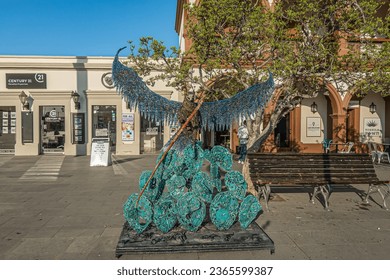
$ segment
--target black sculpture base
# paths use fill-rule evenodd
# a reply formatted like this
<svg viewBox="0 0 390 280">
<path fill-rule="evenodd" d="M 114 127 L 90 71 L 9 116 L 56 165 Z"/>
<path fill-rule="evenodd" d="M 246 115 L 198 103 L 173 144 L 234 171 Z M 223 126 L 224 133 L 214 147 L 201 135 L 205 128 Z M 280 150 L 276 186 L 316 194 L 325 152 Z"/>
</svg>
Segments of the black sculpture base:
<svg viewBox="0 0 390 280">
<path fill-rule="evenodd" d="M 235 223 L 229 230 L 219 232 L 213 224 L 208 223 L 203 226 L 196 232 L 190 232 L 178 227 L 167 233 L 162 233 L 153 226 L 141 234 L 137 234 L 134 230 L 130 229 L 127 222 L 124 223 L 123 229 L 116 248 L 116 257 L 118 258 L 124 254 L 145 253 L 163 253 L 186 252 L 226 251 L 251 250 L 270 250 L 271 255 L 275 252 L 274 243 L 269 237 L 256 223 L 252 223 L 246 230 L 240 228 L 239 223 Z"/>
</svg>

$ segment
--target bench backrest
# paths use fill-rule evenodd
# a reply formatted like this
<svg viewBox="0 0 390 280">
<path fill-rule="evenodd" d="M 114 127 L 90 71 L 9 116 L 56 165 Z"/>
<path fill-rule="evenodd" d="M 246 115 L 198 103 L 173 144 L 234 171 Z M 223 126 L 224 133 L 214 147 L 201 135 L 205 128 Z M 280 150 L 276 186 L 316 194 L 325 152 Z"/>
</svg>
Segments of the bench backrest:
<svg viewBox="0 0 390 280">
<path fill-rule="evenodd" d="M 283 153 L 271 154 L 273 153 L 250 153 L 248 155 L 250 176 L 254 184 L 265 183 L 270 183 L 274 185 L 310 185 L 333 184 L 374 184 L 380 182 L 375 172 L 371 157 L 367 154 L 305 154 Z"/>
</svg>

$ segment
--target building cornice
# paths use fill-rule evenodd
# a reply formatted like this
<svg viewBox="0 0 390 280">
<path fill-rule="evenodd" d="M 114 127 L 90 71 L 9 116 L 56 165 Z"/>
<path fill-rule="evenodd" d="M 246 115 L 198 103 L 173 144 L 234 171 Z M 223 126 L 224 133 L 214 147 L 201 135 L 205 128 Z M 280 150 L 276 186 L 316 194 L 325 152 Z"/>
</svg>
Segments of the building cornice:
<svg viewBox="0 0 390 280">
<path fill-rule="evenodd" d="M 25 70 L 32 69 L 54 69 L 58 70 L 65 69 L 88 70 L 110 70 L 112 67 L 113 57 L 78 57 L 44 56 L 0 56 L 0 69 L 21 69 Z"/>
<path fill-rule="evenodd" d="M 177 0 L 176 14 L 175 25 L 175 30 L 178 35 L 180 32 L 181 23 L 183 11 L 184 11 L 184 6 L 185 0 Z"/>
</svg>

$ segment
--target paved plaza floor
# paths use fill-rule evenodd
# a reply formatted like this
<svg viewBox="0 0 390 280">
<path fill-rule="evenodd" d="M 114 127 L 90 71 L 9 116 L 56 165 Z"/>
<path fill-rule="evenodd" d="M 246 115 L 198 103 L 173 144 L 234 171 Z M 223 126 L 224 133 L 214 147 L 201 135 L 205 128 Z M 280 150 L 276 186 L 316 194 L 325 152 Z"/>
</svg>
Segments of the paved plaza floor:
<svg viewBox="0 0 390 280">
<path fill-rule="evenodd" d="M 52 260 L 115 259 L 115 250 L 124 222 L 122 207 L 128 196 L 138 190 L 138 179 L 142 171 L 153 168 L 158 155 L 124 156 L 113 156 L 113 166 L 105 167 L 89 167 L 90 156 L 77 157 L 57 155 L 35 156 L 22 156 L 0 155 L 0 259 L 39 259 Z M 305 260 L 309 259 L 356 260 L 390 260 L 390 212 L 380 207 L 379 194 L 374 195 L 374 201 L 367 205 L 362 202 L 361 191 L 367 191 L 367 185 L 357 185 L 331 194 L 330 201 L 331 212 L 325 211 L 319 202 L 313 205 L 309 201 L 308 190 L 303 189 L 286 192 L 275 192 L 270 203 L 270 212 L 265 212 L 259 216 L 257 222 L 275 243 L 275 252 L 272 256 L 269 251 L 253 251 L 225 252 L 136 254 L 124 256 L 120 259 L 185 259 L 190 260 L 203 259 L 258 259 Z M 375 165 L 379 178 L 390 180 L 390 164 Z M 235 161 L 234 168 L 239 170 L 240 166 Z"/>
</svg>

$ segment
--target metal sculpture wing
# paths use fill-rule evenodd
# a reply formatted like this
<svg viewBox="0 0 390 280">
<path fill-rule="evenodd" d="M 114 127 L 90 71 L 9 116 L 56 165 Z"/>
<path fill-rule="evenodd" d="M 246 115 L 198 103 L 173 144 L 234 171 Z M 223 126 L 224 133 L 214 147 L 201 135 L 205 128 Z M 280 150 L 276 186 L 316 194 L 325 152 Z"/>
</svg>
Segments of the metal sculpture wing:
<svg viewBox="0 0 390 280">
<path fill-rule="evenodd" d="M 113 62 L 112 71 L 112 76 L 114 84 L 117 88 L 118 92 L 122 95 L 126 102 L 128 102 L 131 109 L 138 108 L 142 116 L 143 116 L 150 120 L 159 121 L 164 121 L 170 124 L 177 123 L 177 113 L 181 106 L 181 102 L 173 101 L 167 99 L 149 89 L 143 81 L 133 69 L 122 64 L 119 60 L 119 53 L 123 48 L 118 50 L 118 51 Z"/>
<path fill-rule="evenodd" d="M 177 114 L 182 106 L 180 102 L 169 100 L 150 90 L 143 81 L 133 69 L 122 64 L 119 60 L 118 55 L 123 48 L 117 52 L 114 60 L 112 70 L 112 76 L 114 83 L 118 91 L 125 99 L 133 110 L 137 106 L 141 114 L 149 120 L 160 121 L 164 121 L 170 124 L 178 123 Z M 213 102 L 204 102 L 199 110 L 200 114 L 202 127 L 212 130 L 222 130 L 230 126 L 234 120 L 239 120 L 241 117 L 250 115 L 256 112 L 260 107 L 264 107 L 268 101 L 274 90 L 274 79 L 270 71 L 268 80 L 262 83 L 256 84 L 238 93 L 230 98 Z"/>
<path fill-rule="evenodd" d="M 231 98 L 210 102 L 205 102 L 200 109 L 201 121 L 202 127 L 206 127 L 210 130 L 223 130 L 229 127 L 234 120 L 238 120 L 243 117 L 246 117 L 256 112 L 260 108 L 265 107 L 274 90 L 274 82 L 272 73 L 269 71 L 269 78 L 265 82 L 256 84 L 238 93 Z"/>
</svg>

